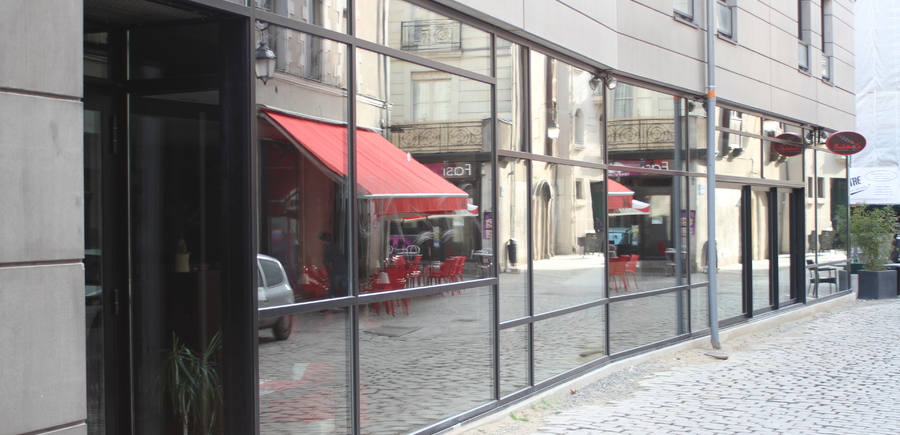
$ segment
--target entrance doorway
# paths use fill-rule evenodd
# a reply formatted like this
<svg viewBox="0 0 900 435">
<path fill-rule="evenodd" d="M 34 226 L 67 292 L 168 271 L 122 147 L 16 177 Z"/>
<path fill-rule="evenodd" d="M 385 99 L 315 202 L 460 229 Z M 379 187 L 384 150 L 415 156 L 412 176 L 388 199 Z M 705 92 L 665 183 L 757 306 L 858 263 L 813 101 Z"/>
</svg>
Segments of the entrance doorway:
<svg viewBox="0 0 900 435">
<path fill-rule="evenodd" d="M 103 1 L 86 0 L 85 5 L 85 95 L 84 100 L 85 244 L 88 434 L 157 434 L 182 432 L 161 390 L 161 360 L 175 338 L 193 350 L 202 352 L 223 326 L 223 272 L 231 262 L 226 235 L 231 233 L 224 204 L 228 145 L 241 128 L 223 122 L 223 108 L 246 114 L 247 96 L 226 85 L 229 72 L 245 65 L 234 60 L 247 50 L 226 46 L 224 34 L 245 34 L 245 22 L 197 10 L 139 1 L 125 3 L 112 9 Z"/>
<path fill-rule="evenodd" d="M 720 183 L 716 189 L 716 223 L 730 222 L 739 223 L 739 232 L 731 225 L 717 225 L 718 279 L 719 319 L 724 321 L 753 316 L 797 300 L 796 289 L 792 277 L 801 266 L 796 258 L 794 223 L 797 208 L 794 203 L 797 193 L 790 189 Z"/>
</svg>

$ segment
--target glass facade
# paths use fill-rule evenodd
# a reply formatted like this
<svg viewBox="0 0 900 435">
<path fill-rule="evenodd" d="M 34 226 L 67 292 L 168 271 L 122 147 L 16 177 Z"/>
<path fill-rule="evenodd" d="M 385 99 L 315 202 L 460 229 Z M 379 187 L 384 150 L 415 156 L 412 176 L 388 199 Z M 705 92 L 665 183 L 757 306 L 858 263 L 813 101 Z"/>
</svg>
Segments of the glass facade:
<svg viewBox="0 0 900 435">
<path fill-rule="evenodd" d="M 483 411 L 631 353 L 709 332 L 709 274 L 717 274 L 718 320 L 725 324 L 847 290 L 847 163 L 817 142 L 821 130 L 723 105 L 708 115 L 697 96 L 624 79 L 609 87 L 609 73 L 435 6 L 434 11 L 399 0 L 258 0 L 245 9 L 247 46 L 268 47 L 274 57 L 274 73 L 264 81 L 253 78 L 247 101 L 234 103 L 205 87 L 191 95 L 133 96 L 131 140 L 142 143 L 130 160 L 135 276 L 140 313 L 160 314 L 167 306 L 148 295 L 175 282 L 202 289 L 203 318 L 201 341 L 218 330 L 221 313 L 245 312 L 251 340 L 223 350 L 225 371 L 257 388 L 258 433 L 349 434 L 434 433 Z M 249 272 L 259 298 L 242 307 L 221 287 L 231 246 L 223 237 L 229 194 L 214 195 L 205 190 L 231 174 L 218 163 L 227 161 L 249 170 L 248 207 Z M 131 36 L 137 54 L 126 61 L 133 80 L 164 80 L 187 74 L 179 52 L 162 53 L 147 47 L 204 31 L 202 41 L 217 41 L 215 23 L 179 31 L 147 29 Z M 97 186 L 100 112 L 91 110 L 85 118 L 85 189 Z M 173 253 L 162 254 L 160 238 L 193 249 L 185 274 L 162 279 L 154 268 L 177 268 Z M 169 334 L 138 315 L 134 321 L 147 347 L 162 347 Z M 231 110 L 246 102 L 248 141 L 230 140 Z M 200 76 L 221 74 L 219 54 L 227 47 L 202 53 L 193 69 Z M 101 225 L 99 197 L 85 199 L 88 232 Z M 85 73 L 96 78 L 112 74 L 97 49 Z M 184 103 L 173 113 L 159 100 L 212 99 L 216 104 Z M 150 389 L 151 370 L 137 367 L 137 394 Z M 90 419 L 100 421 L 105 404 L 94 390 Z M 99 255 L 103 238 L 89 233 L 85 252 Z M 87 297 L 103 288 L 88 266 Z M 708 185 L 708 153 L 713 153 L 718 184 Z M 238 348 L 249 353 L 249 368 L 228 358 Z M 137 412 L 150 428 L 174 422 Z M 106 35 L 86 34 L 90 46 L 106 44 Z M 715 122 L 715 143 L 706 143 L 706 123 Z M 692 15 L 691 2 L 674 2 L 676 10 Z M 716 216 L 715 240 L 709 240 L 709 214 Z M 199 188 L 185 189 L 175 181 L 188 177 Z M 708 261 L 709 243 L 716 246 L 716 268 Z M 185 227 L 165 229 L 167 215 Z M 96 336 L 105 326 L 99 317 L 92 325 Z M 105 369 L 100 360 L 88 365 L 97 374 Z M 233 147 L 246 152 L 243 161 L 230 153 Z M 201 204 L 185 213 L 182 204 Z"/>
</svg>

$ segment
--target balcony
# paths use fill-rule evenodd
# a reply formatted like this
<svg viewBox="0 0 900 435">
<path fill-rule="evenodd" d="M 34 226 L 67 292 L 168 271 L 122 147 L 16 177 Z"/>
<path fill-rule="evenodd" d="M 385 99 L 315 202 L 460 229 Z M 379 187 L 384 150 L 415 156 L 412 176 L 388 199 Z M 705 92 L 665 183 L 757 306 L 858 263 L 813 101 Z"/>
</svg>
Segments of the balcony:
<svg viewBox="0 0 900 435">
<path fill-rule="evenodd" d="M 607 128 L 607 142 L 609 152 L 623 152 L 672 150 L 675 142 L 675 126 L 672 118 L 638 118 L 636 119 L 621 119 L 610 121 Z"/>
<path fill-rule="evenodd" d="M 390 139 L 393 144 L 404 151 L 415 154 L 420 154 L 474 152 L 480 152 L 484 150 L 485 134 L 484 123 L 480 120 L 475 121 L 469 121 L 438 123 L 422 123 L 398 125 L 392 125 Z"/>
</svg>

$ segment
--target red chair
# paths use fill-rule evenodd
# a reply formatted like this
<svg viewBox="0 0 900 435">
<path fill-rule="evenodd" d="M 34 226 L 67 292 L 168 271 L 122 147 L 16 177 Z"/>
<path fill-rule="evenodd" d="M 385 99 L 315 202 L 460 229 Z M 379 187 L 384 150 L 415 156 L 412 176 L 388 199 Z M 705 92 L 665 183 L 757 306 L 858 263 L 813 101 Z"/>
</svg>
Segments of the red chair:
<svg viewBox="0 0 900 435">
<path fill-rule="evenodd" d="M 626 282 L 626 287 L 628 282 L 627 279 L 628 274 L 631 274 L 633 277 L 635 289 L 639 288 L 639 285 L 637 281 L 636 271 L 637 263 L 640 257 L 639 255 L 631 255 L 625 267 L 624 271 L 624 275 Z"/>
<path fill-rule="evenodd" d="M 390 290 L 398 290 L 403 289 L 406 287 L 408 280 L 408 273 L 406 267 L 390 267 L 386 269 L 390 283 Z M 398 300 L 403 309 L 405 315 L 409 316 L 409 310 L 410 298 L 402 298 Z M 388 301 L 385 303 L 392 302 L 394 301 Z"/>
<path fill-rule="evenodd" d="M 466 260 L 466 256 L 458 256 L 454 258 L 456 262 L 454 268 L 452 280 L 456 282 L 458 277 L 458 281 L 463 281 L 463 273 L 465 265 Z"/>
<path fill-rule="evenodd" d="M 625 269 L 627 262 L 620 260 L 621 257 L 614 259 L 610 259 L 609 268 L 609 278 L 617 293 L 619 289 L 618 279 L 621 279 L 624 286 L 627 292 L 628 284 L 625 278 Z"/>
<path fill-rule="evenodd" d="M 421 260 L 422 255 L 416 255 L 415 259 L 411 262 L 407 263 L 408 280 L 409 280 L 411 286 L 416 286 L 422 284 L 422 270 L 420 270 L 420 266 Z"/>
<path fill-rule="evenodd" d="M 444 280 L 444 282 L 450 282 L 451 277 L 454 276 L 455 270 L 455 264 L 456 262 L 452 257 L 447 259 L 447 260 L 440 264 L 440 268 L 437 272 L 433 271 L 428 278 L 429 284 L 433 283 L 437 284 Z"/>
<path fill-rule="evenodd" d="M 370 278 L 364 290 L 366 292 L 381 292 L 391 290 L 391 285 L 390 278 L 386 271 L 379 271 Z M 383 304 L 386 313 L 394 316 L 393 301 L 384 301 L 383 303 L 373 303 L 369 306 L 374 309 L 377 315 L 380 315 L 380 306 Z"/>
</svg>

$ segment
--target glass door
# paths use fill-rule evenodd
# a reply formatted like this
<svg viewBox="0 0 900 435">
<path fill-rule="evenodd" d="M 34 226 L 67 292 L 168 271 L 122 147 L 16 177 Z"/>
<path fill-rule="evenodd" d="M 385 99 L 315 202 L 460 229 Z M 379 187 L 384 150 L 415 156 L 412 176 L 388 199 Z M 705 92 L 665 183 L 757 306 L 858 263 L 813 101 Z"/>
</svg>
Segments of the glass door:
<svg viewBox="0 0 900 435">
<path fill-rule="evenodd" d="M 749 196 L 749 215 L 744 218 L 749 224 L 750 241 L 744 245 L 748 250 L 748 259 L 747 264 L 750 290 L 752 297 L 752 312 L 771 309 L 774 304 L 773 289 L 772 284 L 777 281 L 777 276 L 773 276 L 772 271 L 775 270 L 777 257 L 773 253 L 775 228 L 772 213 L 771 195 L 767 188 L 753 188 L 746 192 Z"/>
<path fill-rule="evenodd" d="M 747 313 L 744 297 L 744 228 L 743 199 L 741 186 L 720 185 L 715 188 L 716 202 L 716 246 L 718 266 L 717 271 L 718 319 L 722 320 L 741 317 Z"/>
</svg>

